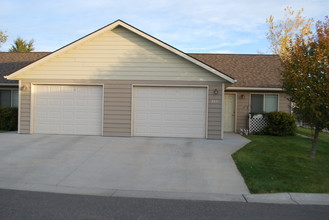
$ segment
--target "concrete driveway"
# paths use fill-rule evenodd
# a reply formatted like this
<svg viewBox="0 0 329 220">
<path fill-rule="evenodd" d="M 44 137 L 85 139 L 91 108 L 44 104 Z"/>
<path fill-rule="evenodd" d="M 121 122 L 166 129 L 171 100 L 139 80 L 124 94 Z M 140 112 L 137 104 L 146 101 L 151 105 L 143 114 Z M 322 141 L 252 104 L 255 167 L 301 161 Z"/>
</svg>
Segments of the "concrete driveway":
<svg viewBox="0 0 329 220">
<path fill-rule="evenodd" d="M 110 195 L 117 190 L 139 192 L 137 191 L 152 192 L 190 193 L 246 194 L 249 192 L 230 155 L 246 144 L 248 140 L 236 134 L 226 134 L 226 140 L 214 140 L 171 138 L 140 138 L 134 137 L 126 138 L 88 136 L 46 135 L 21 135 L 10 132 L 0 134 L 0 188 L 70 193 Z"/>
</svg>

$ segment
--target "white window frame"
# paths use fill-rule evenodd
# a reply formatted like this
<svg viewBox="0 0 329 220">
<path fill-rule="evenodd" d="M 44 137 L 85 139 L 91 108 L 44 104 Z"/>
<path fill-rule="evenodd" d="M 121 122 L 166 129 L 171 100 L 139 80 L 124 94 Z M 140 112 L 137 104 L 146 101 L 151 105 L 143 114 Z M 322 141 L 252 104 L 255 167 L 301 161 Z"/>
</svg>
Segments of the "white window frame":
<svg viewBox="0 0 329 220">
<path fill-rule="evenodd" d="M 251 103 L 252 95 L 263 95 L 263 110 L 262 108 L 263 112 L 261 113 L 258 114 L 266 113 L 265 110 L 265 96 L 268 95 L 276 95 L 277 97 L 277 111 L 280 111 L 279 106 L 280 94 L 276 93 L 250 93 L 249 106 L 249 113 L 253 113 L 251 111 Z"/>
</svg>

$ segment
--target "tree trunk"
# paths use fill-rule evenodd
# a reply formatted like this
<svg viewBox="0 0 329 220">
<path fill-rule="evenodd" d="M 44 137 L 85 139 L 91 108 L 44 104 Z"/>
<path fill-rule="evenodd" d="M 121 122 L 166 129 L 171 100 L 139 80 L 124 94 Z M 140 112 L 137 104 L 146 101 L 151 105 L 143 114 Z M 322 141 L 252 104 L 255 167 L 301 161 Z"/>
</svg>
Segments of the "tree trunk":
<svg viewBox="0 0 329 220">
<path fill-rule="evenodd" d="M 316 126 L 315 129 L 313 138 L 312 143 L 312 148 L 310 156 L 312 158 L 314 158 L 316 154 L 316 148 L 318 140 L 318 137 L 321 130 L 320 128 Z"/>
</svg>

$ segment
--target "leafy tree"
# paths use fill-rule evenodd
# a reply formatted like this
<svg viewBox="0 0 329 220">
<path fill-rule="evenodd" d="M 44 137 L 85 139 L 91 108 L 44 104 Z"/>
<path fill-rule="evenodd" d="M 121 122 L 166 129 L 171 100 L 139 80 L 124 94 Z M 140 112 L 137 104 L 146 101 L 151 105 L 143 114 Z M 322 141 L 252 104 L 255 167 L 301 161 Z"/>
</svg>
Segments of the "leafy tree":
<svg viewBox="0 0 329 220">
<path fill-rule="evenodd" d="M 310 27 L 313 25 L 313 20 L 303 18 L 301 15 L 302 9 L 297 13 L 295 18 L 290 18 L 279 22 L 279 24 L 275 24 L 272 16 L 267 21 L 270 25 L 270 30 L 268 34 L 268 38 L 272 44 L 272 50 L 279 55 L 282 65 L 282 76 L 283 88 L 290 97 L 290 99 L 297 107 L 297 113 L 302 119 L 310 124 L 314 129 L 314 133 L 310 157 L 314 158 L 316 154 L 316 148 L 319 132 L 323 129 L 329 126 L 329 79 L 328 75 L 329 65 L 329 20 L 327 16 L 324 21 L 317 21 L 314 33 L 312 32 Z M 290 16 L 295 13 L 289 11 Z M 291 26 L 287 28 L 289 23 Z"/>
<path fill-rule="evenodd" d="M 34 41 L 33 39 L 28 42 L 27 41 L 22 39 L 23 38 L 18 37 L 14 42 L 14 43 L 10 49 L 9 48 L 9 52 L 30 52 L 34 51 Z"/>
<path fill-rule="evenodd" d="M 1 43 L 7 42 L 6 41 L 8 36 L 4 33 L 6 32 L 0 31 L 0 49 L 1 47 Z"/>
<path fill-rule="evenodd" d="M 296 34 L 298 34 L 305 39 L 308 35 L 312 34 L 311 28 L 314 26 L 313 19 L 309 18 L 306 18 L 302 16 L 304 9 L 300 9 L 296 14 L 291 7 L 287 7 L 283 10 L 285 10 L 285 14 L 284 19 L 279 20 L 278 22 L 274 22 L 274 17 L 270 16 L 266 21 L 269 26 L 269 30 L 267 34 L 267 38 L 271 44 L 270 48 L 274 54 L 280 55 L 280 58 L 286 55 L 287 46 L 290 42 L 294 40 Z"/>
</svg>

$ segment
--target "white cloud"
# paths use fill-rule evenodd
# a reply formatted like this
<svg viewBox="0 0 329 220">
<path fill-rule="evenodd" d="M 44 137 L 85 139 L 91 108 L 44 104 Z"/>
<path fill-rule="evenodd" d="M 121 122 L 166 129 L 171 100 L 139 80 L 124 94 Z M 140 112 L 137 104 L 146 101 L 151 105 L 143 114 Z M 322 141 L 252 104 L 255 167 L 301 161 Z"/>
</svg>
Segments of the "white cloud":
<svg viewBox="0 0 329 220">
<path fill-rule="evenodd" d="M 307 16 L 321 19 L 328 14 L 329 0 L 287 0 L 283 1 L 255 0 L 237 0 L 233 1 L 221 0 L 158 0 L 154 1 L 148 0 L 62 0 L 50 1 L 38 0 L 22 1 L 2 0 L 0 6 L 3 10 L 0 16 L 1 30 L 7 30 L 10 37 L 19 35 L 23 37 L 36 39 L 36 46 L 38 50 L 48 49 L 52 46 L 43 46 L 38 49 L 38 43 L 45 39 L 49 42 L 54 42 L 54 50 L 65 45 L 57 45 L 64 42 L 68 43 L 93 31 L 117 19 L 121 19 L 150 34 L 174 46 L 185 48 L 204 48 L 210 51 L 232 51 L 247 45 L 264 45 L 264 43 L 257 43 L 265 40 L 265 19 L 271 14 L 278 18 L 283 16 L 283 8 L 289 5 L 296 10 L 303 7 Z M 254 48 L 254 52 L 258 50 L 264 50 L 264 48 Z"/>
</svg>

